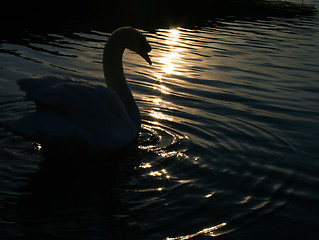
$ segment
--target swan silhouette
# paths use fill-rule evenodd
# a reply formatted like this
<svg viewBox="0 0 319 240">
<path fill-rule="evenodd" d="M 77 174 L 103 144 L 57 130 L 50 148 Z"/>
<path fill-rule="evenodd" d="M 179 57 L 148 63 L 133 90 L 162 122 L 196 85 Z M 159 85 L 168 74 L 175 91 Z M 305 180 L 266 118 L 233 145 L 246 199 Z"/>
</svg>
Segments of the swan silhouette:
<svg viewBox="0 0 319 240">
<path fill-rule="evenodd" d="M 26 98 L 35 102 L 37 111 L 19 118 L 5 121 L 4 125 L 14 133 L 28 139 L 36 141 L 46 146 L 52 146 L 66 148 L 76 149 L 82 152 L 84 148 L 88 152 L 111 152 L 116 151 L 131 144 L 137 137 L 141 127 L 141 119 L 140 112 L 125 78 L 122 62 L 123 53 L 126 48 L 137 53 L 151 65 L 152 63 L 148 55 L 151 50 L 151 46 L 147 41 L 145 36 L 136 29 L 129 27 L 122 27 L 113 32 L 107 41 L 103 53 L 103 67 L 104 75 L 107 87 L 98 85 L 92 85 L 84 81 L 75 80 L 64 77 L 57 77 L 27 78 L 16 81 L 17 83 L 26 94 Z"/>
</svg>

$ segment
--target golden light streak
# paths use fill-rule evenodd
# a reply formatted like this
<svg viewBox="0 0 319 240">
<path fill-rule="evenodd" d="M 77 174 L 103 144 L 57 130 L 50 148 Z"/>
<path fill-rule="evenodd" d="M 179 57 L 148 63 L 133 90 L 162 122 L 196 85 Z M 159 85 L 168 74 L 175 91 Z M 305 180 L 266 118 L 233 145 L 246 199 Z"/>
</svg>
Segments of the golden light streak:
<svg viewBox="0 0 319 240">
<path fill-rule="evenodd" d="M 140 168 L 150 168 L 153 166 L 151 164 L 147 163 L 141 163 L 140 166 Z"/>
<path fill-rule="evenodd" d="M 157 77 L 161 79 L 163 75 L 169 75 L 173 74 L 177 75 L 181 75 L 181 72 L 178 71 L 178 66 L 181 65 L 181 56 L 180 51 L 183 51 L 183 48 L 180 47 L 180 37 L 181 33 L 179 29 L 178 28 L 174 29 L 170 29 L 166 32 L 165 37 L 165 43 L 167 47 L 166 51 L 163 51 L 158 60 L 161 64 L 161 69 L 163 73 Z"/>
<path fill-rule="evenodd" d="M 209 198 L 213 196 L 216 192 L 211 192 L 213 193 L 210 193 L 204 196 L 205 198 Z"/>
<path fill-rule="evenodd" d="M 167 179 L 171 178 L 170 177 L 167 173 L 166 169 L 162 169 L 161 171 L 152 171 L 148 174 L 151 176 L 155 177 L 159 177 L 163 175 L 165 175 L 166 180 Z"/>
<path fill-rule="evenodd" d="M 173 238 L 166 238 L 166 240 L 187 240 L 196 237 L 200 235 L 205 235 L 213 237 L 217 236 L 219 234 L 214 234 L 214 231 L 219 229 L 227 225 L 226 223 L 221 223 L 221 224 L 208 228 L 206 228 L 196 233 L 184 236 L 181 236 Z"/>
<path fill-rule="evenodd" d="M 173 118 L 166 115 L 160 112 L 153 110 L 150 112 L 150 116 L 152 116 L 154 118 L 161 120 L 173 121 Z"/>
</svg>

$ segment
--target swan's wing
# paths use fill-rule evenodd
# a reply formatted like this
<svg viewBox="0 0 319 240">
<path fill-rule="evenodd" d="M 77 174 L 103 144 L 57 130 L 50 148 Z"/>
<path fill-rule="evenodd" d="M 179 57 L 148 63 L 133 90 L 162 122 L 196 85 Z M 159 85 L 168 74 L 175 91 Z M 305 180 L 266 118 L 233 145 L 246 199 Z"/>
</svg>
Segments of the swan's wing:
<svg viewBox="0 0 319 240">
<path fill-rule="evenodd" d="M 26 91 L 26 97 L 36 103 L 39 112 L 48 111 L 56 112 L 64 115 L 74 122 L 78 124 L 82 127 L 91 130 L 98 130 L 102 128 L 115 126 L 128 123 L 129 119 L 127 113 L 123 104 L 118 96 L 112 90 L 102 86 L 94 86 L 66 78 L 62 78 L 46 77 L 47 78 L 35 79 L 25 79 L 18 82 L 22 90 Z"/>
<path fill-rule="evenodd" d="M 35 112 L 17 119 L 12 119 L 5 122 L 5 126 L 9 129 L 14 133 L 26 138 L 42 142 L 47 142 L 48 139 L 52 140 L 57 139 L 63 138 L 67 136 L 71 136 L 75 134 L 76 127 L 75 124 L 66 117 L 57 113 L 51 112 Z"/>
<path fill-rule="evenodd" d="M 46 76 L 45 77 L 37 78 L 27 78 L 19 79 L 17 82 L 18 86 L 19 85 L 21 90 L 27 93 L 34 91 L 37 91 L 44 88 L 55 86 L 66 83 L 73 83 L 77 81 L 72 80 L 74 79 L 64 77 Z"/>
<path fill-rule="evenodd" d="M 87 146 L 96 149 L 110 150 L 118 149 L 122 146 L 128 144 L 134 137 L 132 127 L 132 123 L 128 115 L 124 105 L 116 93 L 110 89 L 102 86 L 95 86 L 65 78 L 46 77 L 35 79 L 24 79 L 17 81 L 22 90 L 26 92 L 26 97 L 34 102 L 37 106 L 38 111 L 17 119 L 6 121 L 4 125 L 13 132 L 23 137 L 38 141 L 42 143 L 54 144 L 58 142 L 62 143 L 69 143 L 79 141 Z"/>
</svg>

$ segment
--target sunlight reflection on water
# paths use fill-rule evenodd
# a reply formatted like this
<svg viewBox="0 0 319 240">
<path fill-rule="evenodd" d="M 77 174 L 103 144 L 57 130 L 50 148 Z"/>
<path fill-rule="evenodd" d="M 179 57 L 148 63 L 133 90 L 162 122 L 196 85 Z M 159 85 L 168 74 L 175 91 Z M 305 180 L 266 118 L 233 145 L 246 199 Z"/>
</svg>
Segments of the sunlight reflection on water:
<svg viewBox="0 0 319 240">
<path fill-rule="evenodd" d="M 160 32 L 158 32 L 159 36 L 163 36 L 165 51 L 161 52 L 158 56 L 155 57 L 156 61 L 158 61 L 160 65 L 161 72 L 156 71 L 155 75 L 160 81 L 164 75 L 169 75 L 173 74 L 177 75 L 181 75 L 183 73 L 178 70 L 183 69 L 183 63 L 181 57 L 183 53 L 184 49 L 180 47 L 181 43 L 180 36 L 180 32 L 178 28 L 175 29 L 163 30 Z"/>
<path fill-rule="evenodd" d="M 154 66 L 156 70 L 150 73 L 155 85 L 154 90 L 160 95 L 147 100 L 152 103 L 147 113 L 155 124 L 166 133 L 178 128 L 182 140 L 186 139 L 195 144 L 211 151 L 206 155 L 198 154 L 201 150 L 194 151 L 178 143 L 183 142 L 177 138 L 171 146 L 181 145 L 177 151 L 163 148 L 151 148 L 163 159 L 172 159 L 179 168 L 187 166 L 195 171 L 205 172 L 206 180 L 214 186 L 222 181 L 221 185 L 229 190 L 221 191 L 218 187 L 206 188 L 206 184 L 202 185 L 191 177 L 182 178 L 183 172 L 164 167 L 168 174 L 162 172 L 163 168 L 151 161 L 146 176 L 156 181 L 161 181 L 162 201 L 179 209 L 174 200 L 165 201 L 166 197 L 172 194 L 165 185 L 174 182 L 178 185 L 173 189 L 177 190 L 186 186 L 199 194 L 205 210 L 201 214 L 210 218 L 209 211 L 219 216 L 225 216 L 222 209 L 227 209 L 232 217 L 223 217 L 217 218 L 222 222 L 227 219 L 224 223 L 191 234 L 166 238 L 173 240 L 195 239 L 207 236 L 212 237 L 233 232 L 237 225 L 242 229 L 261 215 L 274 213 L 287 203 L 276 195 L 281 192 L 292 193 L 295 171 L 277 175 L 272 167 L 268 169 L 265 165 L 279 164 L 279 159 L 294 155 L 296 150 L 294 140 L 287 138 L 288 132 L 281 131 L 282 127 L 295 123 L 289 121 L 299 117 L 288 112 L 289 117 L 285 117 L 282 111 L 276 109 L 276 104 L 282 104 L 286 107 L 296 100 L 296 95 L 292 96 L 287 86 L 291 87 L 291 78 L 285 79 L 288 73 L 273 75 L 269 68 L 276 59 L 290 58 L 291 53 L 279 55 L 277 43 L 273 44 L 272 39 L 277 41 L 278 35 L 262 23 L 256 23 L 259 29 L 247 30 L 246 23 L 241 22 L 237 24 L 229 24 L 222 32 L 218 28 L 190 31 L 181 28 L 164 30 L 158 30 L 156 35 L 151 35 L 151 39 L 154 43 Z M 192 229 L 201 224 L 190 219 Z M 242 209 L 242 213 L 235 214 L 236 206 Z M 208 170 L 195 170 L 195 164 Z M 181 217 L 181 224 L 187 224 L 187 220 Z M 180 191 L 180 197 L 189 198 Z M 253 193 L 248 190 L 249 186 L 253 187 Z M 310 69 L 306 69 L 307 74 L 312 74 Z M 275 177 L 266 177 L 274 173 Z M 168 212 L 174 211 L 172 206 Z M 158 38 L 165 40 L 158 42 Z M 223 111 L 227 108 L 231 112 Z M 232 196 L 233 200 L 226 200 Z M 177 193 L 174 197 L 179 198 Z M 281 65 L 286 63 L 275 63 Z"/>
<path fill-rule="evenodd" d="M 221 223 L 221 224 L 208 228 L 206 228 L 196 233 L 183 236 L 181 236 L 173 238 L 166 238 L 166 240 L 184 240 L 191 239 L 197 237 L 201 235 L 205 235 L 211 237 L 215 237 L 219 235 L 220 234 L 215 233 L 215 231 L 227 225 L 226 223 Z"/>
</svg>

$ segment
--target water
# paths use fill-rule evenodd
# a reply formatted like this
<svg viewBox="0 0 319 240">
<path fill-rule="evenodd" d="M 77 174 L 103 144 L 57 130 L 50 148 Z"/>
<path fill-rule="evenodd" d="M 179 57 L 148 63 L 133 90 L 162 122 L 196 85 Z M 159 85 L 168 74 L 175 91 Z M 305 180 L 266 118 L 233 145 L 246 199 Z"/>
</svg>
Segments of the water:
<svg viewBox="0 0 319 240">
<path fill-rule="evenodd" d="M 124 55 L 125 73 L 141 111 L 143 120 L 142 131 L 137 144 L 119 154 L 114 154 L 95 161 L 47 159 L 42 153 L 40 145 L 17 137 L 0 127 L 0 239 L 197 239 L 313 239 L 318 235 L 319 209 L 319 152 L 318 148 L 319 126 L 319 22 L 316 18 L 274 19 L 254 21 L 220 21 L 212 27 L 193 29 L 178 28 L 157 30 L 145 33 L 153 48 L 151 56 L 154 65 L 150 66 L 136 54 L 127 51 Z M 111 34 L 94 30 L 82 32 L 62 32 L 48 34 L 26 31 L 17 38 L 5 37 L 0 42 L 0 106 L 1 118 L 20 116 L 34 110 L 34 104 L 25 100 L 15 83 L 16 79 L 29 76 L 60 75 L 88 80 L 95 84 L 103 84 L 101 59 L 104 42 Z"/>
</svg>

